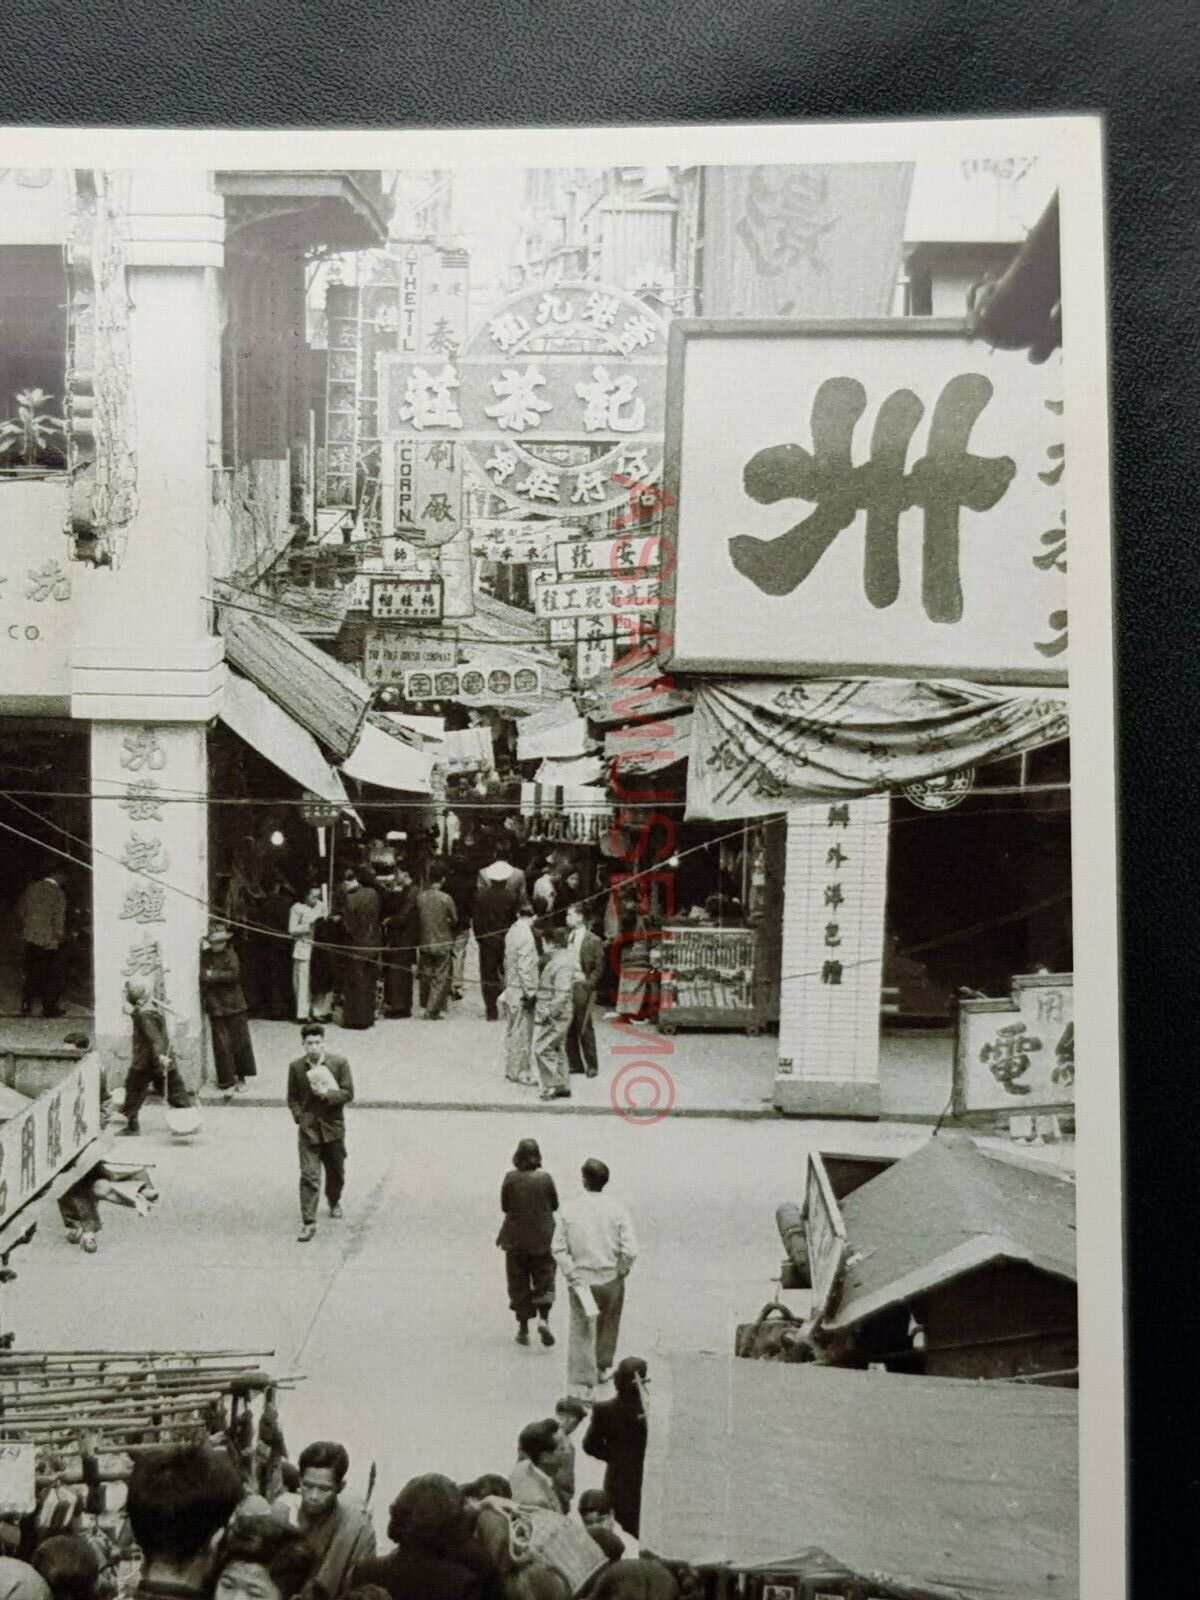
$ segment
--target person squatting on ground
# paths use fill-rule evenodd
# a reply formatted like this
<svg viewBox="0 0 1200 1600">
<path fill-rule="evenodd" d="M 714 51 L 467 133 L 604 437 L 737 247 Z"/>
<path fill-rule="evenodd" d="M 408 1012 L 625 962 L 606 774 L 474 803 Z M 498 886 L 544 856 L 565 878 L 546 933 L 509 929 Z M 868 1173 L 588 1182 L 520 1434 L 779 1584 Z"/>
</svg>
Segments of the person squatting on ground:
<svg viewBox="0 0 1200 1600">
<path fill-rule="evenodd" d="M 572 1016 L 566 1042 L 570 1073 L 595 1078 L 598 1073 L 598 1060 L 593 1016 L 597 991 L 604 969 L 604 945 L 592 929 L 586 909 L 582 904 L 574 903 L 566 908 L 566 923 L 568 931 L 568 947 L 573 963 Z"/>
<path fill-rule="evenodd" d="M 322 1171 L 331 1218 L 342 1216 L 340 1201 L 344 1188 L 346 1156 L 344 1107 L 354 1100 L 354 1086 L 347 1058 L 326 1051 L 324 1025 L 309 1023 L 300 1030 L 305 1053 L 289 1065 L 287 1102 L 297 1128 L 300 1172 L 299 1185 L 301 1220 L 298 1242 L 307 1242 L 314 1237 Z"/>
<path fill-rule="evenodd" d="M 452 981 L 455 932 L 458 912 L 454 901 L 445 889 L 446 867 L 438 860 L 430 868 L 428 885 L 417 897 L 421 947 L 419 961 L 419 999 L 427 1020 L 440 1020 L 449 1000 Z"/>
<path fill-rule="evenodd" d="M 132 1029 L 130 1066 L 125 1080 L 123 1110 L 126 1125 L 121 1131 L 123 1135 L 134 1136 L 140 1132 L 140 1113 L 147 1096 L 165 1080 L 167 1102 L 172 1108 L 187 1109 L 193 1106 L 194 1098 L 187 1089 L 175 1063 L 165 1016 L 148 980 L 133 976 L 125 985 L 126 1008 L 130 1016 Z"/>
<path fill-rule="evenodd" d="M 533 1057 L 541 1087 L 539 1098 L 544 1101 L 570 1097 L 566 1043 L 572 1020 L 575 961 L 567 946 L 567 932 L 563 928 L 551 927 L 546 931 L 547 955 L 540 973 L 535 1002 L 532 1047 Z"/>
<path fill-rule="evenodd" d="M 535 1008 L 539 984 L 539 949 L 534 927 L 534 911 L 529 901 L 522 901 L 518 909 L 517 918 L 505 934 L 503 959 L 506 983 L 500 1001 L 506 1024 L 504 1045 L 505 1075 L 508 1080 L 525 1085 L 533 1085 L 532 1046 Z"/>
<path fill-rule="evenodd" d="M 359 1566 L 375 1555 L 376 1545 L 372 1520 L 366 1506 L 344 1494 L 350 1463 L 346 1448 L 333 1441 L 317 1441 L 308 1445 L 299 1455 L 300 1503 L 297 1527 L 315 1553 L 318 1569 L 309 1589 L 315 1600 L 339 1600 Z"/>
<path fill-rule="evenodd" d="M 542 1169 L 539 1145 L 532 1139 L 521 1139 L 512 1158 L 513 1166 L 502 1182 L 500 1200 L 504 1218 L 496 1243 L 504 1252 L 509 1303 L 518 1323 L 517 1343 L 529 1344 L 529 1323 L 537 1317 L 539 1338 L 544 1345 L 551 1346 L 555 1343 L 548 1321 L 555 1294 L 556 1265 L 551 1250 L 558 1199 L 552 1176 Z"/>
<path fill-rule="evenodd" d="M 585 1453 L 605 1463 L 604 1488 L 611 1502 L 615 1519 L 635 1539 L 640 1531 L 640 1510 L 645 1456 L 648 1436 L 644 1399 L 648 1379 L 646 1361 L 636 1357 L 626 1357 L 618 1365 L 613 1376 L 615 1398 L 594 1406 L 582 1446 Z"/>
<path fill-rule="evenodd" d="M 587 1397 L 598 1383 L 607 1383 L 615 1357 L 626 1280 L 638 1253 L 631 1219 L 625 1206 L 603 1192 L 609 1180 L 609 1168 L 601 1161 L 590 1157 L 581 1168 L 583 1192 L 564 1206 L 558 1214 L 552 1251 L 569 1289 L 568 1382 Z M 579 1291 L 586 1290 L 595 1303 L 597 1315 L 591 1318 Z"/>
<path fill-rule="evenodd" d="M 256 1075 L 256 1066 L 247 1018 L 247 1003 L 241 986 L 239 959 L 230 946 L 230 931 L 224 925 L 214 924 L 201 947 L 200 981 L 204 1007 L 210 1023 L 215 1071 L 218 1085 L 227 1100 L 244 1085 L 245 1080 Z"/>
</svg>

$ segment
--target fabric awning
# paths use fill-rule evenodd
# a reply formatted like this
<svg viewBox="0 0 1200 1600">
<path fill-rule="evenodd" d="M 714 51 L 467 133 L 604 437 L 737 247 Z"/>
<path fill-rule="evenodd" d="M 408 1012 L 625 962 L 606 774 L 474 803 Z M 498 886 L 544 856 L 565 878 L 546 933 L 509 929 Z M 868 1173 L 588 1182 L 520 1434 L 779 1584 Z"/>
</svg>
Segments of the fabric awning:
<svg viewBox="0 0 1200 1600">
<path fill-rule="evenodd" d="M 570 759 L 584 756 L 595 746 L 595 742 L 589 735 L 586 721 L 574 713 L 569 701 L 564 716 L 554 719 L 528 719 L 518 727 L 517 761 L 525 761 L 539 759 Z"/>
<path fill-rule="evenodd" d="M 567 761 L 543 760 L 534 777 L 534 782 L 541 786 L 561 787 L 569 789 L 595 784 L 600 780 L 603 770 L 603 762 L 599 756 L 593 755 Z"/>
<path fill-rule="evenodd" d="M 796 802 L 867 795 L 948 774 L 1055 742 L 1069 736 L 1068 699 L 1064 692 L 993 687 L 959 682 L 861 678 L 832 680 L 723 680 L 701 684 L 696 691 L 695 748 L 705 756 L 688 764 L 687 817 L 726 821 L 775 813 Z"/>
<path fill-rule="evenodd" d="M 642 1504 L 641 1542 L 667 1559 L 757 1566 L 794 1561 L 798 1549 L 815 1545 L 868 1580 L 864 1593 L 956 1596 L 964 1600 L 1073 1600 L 1078 1594 L 1078 1394 L 1064 1388 L 831 1369 L 818 1366 L 696 1355 L 656 1362 Z"/>
<path fill-rule="evenodd" d="M 277 618 L 257 615 L 229 604 L 218 607 L 228 662 L 280 706 L 338 760 L 344 760 L 353 749 L 371 701 L 371 691 L 363 679 Z"/>
<path fill-rule="evenodd" d="M 432 755 L 368 719 L 363 724 L 359 739 L 352 752 L 342 764 L 342 772 L 351 778 L 380 787 L 406 793 L 425 795 L 431 794 Z"/>
<path fill-rule="evenodd" d="M 255 685 L 231 671 L 227 675 L 220 718 L 242 739 L 303 788 L 331 804 L 350 809 L 350 803 L 342 780 L 325 758 L 312 735 Z"/>
<path fill-rule="evenodd" d="M 693 695 L 676 687 L 669 671 L 658 655 L 647 647 L 640 647 L 586 684 L 582 692 L 583 710 L 588 720 L 602 728 L 642 720 L 656 719 L 692 709 Z"/>
<path fill-rule="evenodd" d="M 621 776 L 654 773 L 688 758 L 692 749 L 694 716 L 691 712 L 647 723 L 610 730 L 605 736 L 604 753 L 607 760 L 620 759 Z"/>
</svg>

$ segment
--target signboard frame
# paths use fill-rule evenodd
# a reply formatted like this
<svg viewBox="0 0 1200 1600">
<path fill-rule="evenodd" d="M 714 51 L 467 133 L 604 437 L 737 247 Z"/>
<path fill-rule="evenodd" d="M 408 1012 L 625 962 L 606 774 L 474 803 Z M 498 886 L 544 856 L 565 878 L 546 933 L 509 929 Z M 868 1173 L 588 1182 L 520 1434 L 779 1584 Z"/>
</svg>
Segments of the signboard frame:
<svg viewBox="0 0 1200 1600">
<path fill-rule="evenodd" d="M 836 1309 L 846 1266 L 848 1243 L 843 1217 L 822 1156 L 819 1152 L 810 1151 L 808 1162 L 805 1205 L 806 1243 L 812 1289 L 812 1300 L 809 1315 L 811 1325 L 817 1326 Z M 824 1224 L 824 1232 L 814 1243 L 814 1222 Z"/>
<path fill-rule="evenodd" d="M 977 1054 L 978 1038 L 970 1038 L 973 1018 L 996 1016 L 1006 1020 L 997 1026 L 1019 1030 L 1015 1036 L 1017 1048 L 1022 1043 L 1023 1021 L 1020 1002 L 1023 995 L 1043 990 L 1070 990 L 1073 997 L 1073 974 L 1038 973 L 1014 976 L 1011 995 L 998 998 L 959 1000 L 952 1068 L 952 1109 L 955 1120 L 975 1124 L 1005 1124 L 1013 1117 L 1023 1118 L 1055 1115 L 1068 1118 L 1075 1117 L 1073 1003 L 1070 1018 L 1061 1017 L 1048 1023 L 1049 1033 L 1039 1027 L 1039 1033 L 1028 1038 L 1026 1055 L 1036 1052 L 1037 1064 L 1052 1068 L 1056 1058 L 1054 1031 L 1062 1038 L 1067 1026 L 1071 1031 L 1071 1072 L 1060 1096 L 1030 1094 L 978 1103 L 969 1088 L 973 1074 L 968 1058 L 974 1049 Z"/>
<path fill-rule="evenodd" d="M 835 662 L 821 658 L 794 660 L 713 659 L 687 655 L 678 650 L 676 619 L 679 576 L 681 468 L 684 440 L 684 390 L 688 347 L 709 339 L 790 340 L 805 338 L 968 340 L 971 332 L 964 318 L 893 317 L 852 320 L 774 320 L 726 318 L 677 319 L 670 324 L 663 471 L 663 534 L 670 548 L 677 553 L 662 574 L 660 628 L 672 642 L 664 664 L 678 674 L 744 674 L 759 677 L 827 677 L 886 676 L 908 678 L 962 679 L 973 682 L 1032 687 L 1067 687 L 1067 665 L 1010 670 L 980 668 L 967 663 L 874 660 Z M 994 361 L 994 353 L 980 348 L 980 360 Z M 866 435 L 865 415 L 857 431 Z M 807 428 L 807 419 L 797 419 L 802 432 Z M 796 622 L 795 631 L 803 634 L 803 621 Z"/>
<path fill-rule="evenodd" d="M 371 578 L 368 614 L 372 623 L 391 623 L 401 626 L 417 624 L 442 623 L 444 611 L 444 580 L 440 577 L 414 577 L 392 574 L 372 574 Z M 437 615 L 414 615 L 406 617 L 391 615 L 381 615 L 377 608 L 379 594 L 385 591 L 393 592 L 418 585 L 433 588 L 437 597 Z"/>
</svg>

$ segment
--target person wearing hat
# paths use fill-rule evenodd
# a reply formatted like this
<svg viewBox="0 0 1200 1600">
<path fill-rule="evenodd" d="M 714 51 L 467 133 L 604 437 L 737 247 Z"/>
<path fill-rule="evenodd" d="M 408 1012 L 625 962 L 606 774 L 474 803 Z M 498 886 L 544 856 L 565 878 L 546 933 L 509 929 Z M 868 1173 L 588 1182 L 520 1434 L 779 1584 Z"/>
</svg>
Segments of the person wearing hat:
<svg viewBox="0 0 1200 1600">
<path fill-rule="evenodd" d="M 140 1132 L 139 1116 L 146 1097 L 165 1075 L 168 1106 L 178 1109 L 189 1109 L 194 1103 L 175 1064 L 165 1016 L 148 979 L 132 976 L 125 985 L 126 1007 L 132 1022 L 132 1042 L 130 1066 L 125 1081 L 123 1112 L 125 1123 L 122 1135 L 135 1136 Z"/>
<path fill-rule="evenodd" d="M 248 1025 L 246 1000 L 242 989 L 239 959 L 230 946 L 230 931 L 224 924 L 213 924 L 201 946 L 200 983 L 205 1011 L 209 1018 L 217 1083 L 227 1101 L 241 1089 L 245 1080 L 256 1075 L 256 1065 Z"/>
<path fill-rule="evenodd" d="M 647 1423 L 644 1400 L 645 1388 L 648 1382 L 646 1361 L 636 1357 L 627 1357 L 618 1363 L 613 1376 L 615 1398 L 595 1405 L 582 1446 L 585 1453 L 605 1463 L 604 1489 L 610 1500 L 616 1522 L 634 1538 L 638 1537 L 644 1464 L 647 1442 Z"/>
<path fill-rule="evenodd" d="M 542 1169 L 540 1149 L 536 1141 L 527 1137 L 519 1142 L 512 1159 L 513 1166 L 502 1182 L 500 1200 L 504 1218 L 496 1243 L 505 1253 L 506 1278 L 510 1307 L 518 1322 L 517 1343 L 529 1345 L 529 1322 L 537 1316 L 539 1337 L 544 1345 L 551 1346 L 555 1343 L 548 1321 L 555 1294 L 556 1263 L 551 1251 L 558 1198 L 552 1176 Z"/>
</svg>

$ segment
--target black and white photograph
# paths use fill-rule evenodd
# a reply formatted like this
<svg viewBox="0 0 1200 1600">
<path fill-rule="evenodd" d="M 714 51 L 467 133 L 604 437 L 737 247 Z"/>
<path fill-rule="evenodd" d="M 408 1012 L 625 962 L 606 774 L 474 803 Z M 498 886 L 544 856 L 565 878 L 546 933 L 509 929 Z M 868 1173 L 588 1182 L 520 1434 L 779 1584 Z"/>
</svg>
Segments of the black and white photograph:
<svg viewBox="0 0 1200 1600">
<path fill-rule="evenodd" d="M 14 1600 L 1113 1600 L 1123 1591 L 1121 1208 L 1104 212 L 1099 119 L 1044 116 L 926 123 L 339 133 L 9 130 L 0 190 L 0 1564 Z"/>
</svg>

